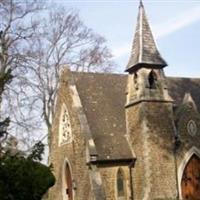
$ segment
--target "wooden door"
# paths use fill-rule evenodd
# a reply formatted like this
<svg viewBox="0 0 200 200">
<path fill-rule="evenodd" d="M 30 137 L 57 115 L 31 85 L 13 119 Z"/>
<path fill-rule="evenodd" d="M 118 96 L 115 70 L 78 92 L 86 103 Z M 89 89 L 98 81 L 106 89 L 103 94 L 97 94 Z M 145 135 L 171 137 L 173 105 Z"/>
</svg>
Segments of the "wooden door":
<svg viewBox="0 0 200 200">
<path fill-rule="evenodd" d="M 189 161 L 184 170 L 181 182 L 182 196 L 184 200 L 200 200 L 200 158 L 194 154 Z"/>
<path fill-rule="evenodd" d="M 73 194 L 72 179 L 70 169 L 68 164 L 66 164 L 66 190 L 67 200 L 73 200 Z"/>
</svg>

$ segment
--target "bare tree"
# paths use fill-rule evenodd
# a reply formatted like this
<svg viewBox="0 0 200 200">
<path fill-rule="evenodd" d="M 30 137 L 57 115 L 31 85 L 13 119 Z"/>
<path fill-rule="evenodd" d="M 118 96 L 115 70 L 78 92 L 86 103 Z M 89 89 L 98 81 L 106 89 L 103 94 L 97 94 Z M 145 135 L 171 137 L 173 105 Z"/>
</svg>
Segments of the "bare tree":
<svg viewBox="0 0 200 200">
<path fill-rule="evenodd" d="M 15 0 L 0 0 L 0 82 L 3 83 L 5 87 L 1 87 L 0 96 L 2 97 L 3 92 L 3 102 L 1 102 L 1 113 L 0 117 L 2 118 L 6 115 L 10 116 L 12 120 L 12 124 L 15 128 L 22 126 L 22 121 L 20 120 L 24 115 L 24 106 L 22 102 L 22 94 L 27 94 L 23 87 L 23 82 L 21 81 L 27 72 L 27 67 L 30 63 L 29 46 L 29 40 L 34 38 L 35 31 L 39 24 L 33 17 L 43 6 L 36 0 L 19 1 Z M 3 80 L 10 81 L 13 75 L 14 78 L 11 84 L 5 84 Z M 24 95 L 23 99 L 26 97 Z"/>
<path fill-rule="evenodd" d="M 32 50 L 34 50 L 34 56 L 33 63 L 31 66 L 32 76 L 31 81 L 27 80 L 28 85 L 35 93 L 35 99 L 32 99 L 32 105 L 36 104 L 41 106 L 38 111 L 42 113 L 43 119 L 47 127 L 49 137 L 51 134 L 52 122 L 55 112 L 55 103 L 61 71 L 66 66 L 75 71 L 84 71 L 88 72 L 95 71 L 107 72 L 112 70 L 113 63 L 111 61 L 111 54 L 105 43 L 105 39 L 92 31 L 92 30 L 86 27 L 80 19 L 77 13 L 72 10 L 66 10 L 63 8 L 57 8 L 59 9 L 50 10 L 47 18 L 43 22 L 43 27 L 41 28 L 42 36 L 33 41 L 31 45 Z"/>
<path fill-rule="evenodd" d="M 0 15 L 4 16 L 0 25 L 2 31 L 3 39 L 0 48 L 5 48 L 3 55 L 5 56 L 5 69 L 1 66 L 4 70 L 12 69 L 15 78 L 10 85 L 5 94 L 9 98 L 4 102 L 3 107 L 8 108 L 12 117 L 12 123 L 14 128 L 14 132 L 19 132 L 21 137 L 31 146 L 36 138 L 41 138 L 46 136 L 46 132 L 50 137 L 52 126 L 52 120 L 55 114 L 55 104 L 61 72 L 66 65 L 72 70 L 77 71 L 93 72 L 97 71 L 106 72 L 111 71 L 113 64 L 111 60 L 112 55 L 105 44 L 105 39 L 86 26 L 80 19 L 78 13 L 72 10 L 67 10 L 63 8 L 57 8 L 54 6 L 40 14 L 40 23 L 34 19 L 35 15 L 41 7 L 37 1 L 29 0 L 23 2 L 11 0 L 0 0 Z M 34 140 L 27 142 L 27 138 Z"/>
</svg>

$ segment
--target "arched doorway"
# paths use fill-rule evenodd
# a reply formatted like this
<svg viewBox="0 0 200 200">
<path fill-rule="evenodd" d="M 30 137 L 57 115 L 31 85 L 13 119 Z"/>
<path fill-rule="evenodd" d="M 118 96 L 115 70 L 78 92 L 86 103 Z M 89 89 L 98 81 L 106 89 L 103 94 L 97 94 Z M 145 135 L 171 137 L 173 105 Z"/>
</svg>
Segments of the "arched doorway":
<svg viewBox="0 0 200 200">
<path fill-rule="evenodd" d="M 66 162 L 64 170 L 64 182 L 65 192 L 64 196 L 65 196 L 64 200 L 73 200 L 73 191 L 72 180 L 71 171 L 68 163 Z"/>
<path fill-rule="evenodd" d="M 200 200 L 200 158 L 195 154 L 193 154 L 186 165 L 182 175 L 181 184 L 182 198 L 185 200 Z"/>
</svg>

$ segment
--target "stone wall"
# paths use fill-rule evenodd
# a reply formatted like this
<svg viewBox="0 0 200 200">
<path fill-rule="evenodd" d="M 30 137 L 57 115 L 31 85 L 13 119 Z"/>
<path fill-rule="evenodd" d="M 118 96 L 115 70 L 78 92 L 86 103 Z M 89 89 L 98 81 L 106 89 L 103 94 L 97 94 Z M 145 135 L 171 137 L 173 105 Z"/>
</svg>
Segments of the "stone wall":
<svg viewBox="0 0 200 200">
<path fill-rule="evenodd" d="M 78 115 L 76 104 L 73 91 L 70 89 L 73 84 L 70 75 L 69 70 L 67 73 L 65 72 L 61 80 L 58 96 L 56 108 L 56 113 L 55 117 L 53 121 L 53 133 L 51 137 L 50 156 L 50 161 L 53 165 L 53 171 L 55 175 L 56 179 L 56 183 L 54 187 L 49 191 L 49 200 L 63 200 L 67 199 L 62 196 L 66 194 L 64 191 L 62 195 L 63 187 L 63 175 L 65 162 L 68 162 L 71 168 L 72 178 L 75 182 L 76 188 L 73 189 L 74 195 L 74 199 L 82 200 L 86 200 L 91 195 L 89 177 L 88 171 L 88 167 L 86 164 L 86 143 L 85 139 L 81 133 L 81 128 L 80 121 Z M 61 109 L 64 102 L 69 113 L 71 125 L 72 129 L 73 139 L 72 143 L 59 146 L 58 144 L 59 128 L 59 124 Z"/>
<path fill-rule="evenodd" d="M 126 112 L 128 121 L 127 125 L 133 148 L 135 152 L 137 158 L 135 167 L 133 170 L 134 198 L 134 200 L 146 200 L 172 198 L 176 198 L 177 194 L 175 163 L 174 157 L 173 146 L 173 142 L 175 131 L 173 124 L 172 103 L 150 102 L 144 102 L 133 106 L 126 109 Z"/>
<path fill-rule="evenodd" d="M 149 99 L 146 103 L 144 100 L 136 102 L 136 104 L 130 105 L 126 108 L 127 130 L 128 138 L 130 138 L 130 143 L 136 155 L 137 160 L 134 169 L 132 169 L 132 177 L 134 200 L 172 199 L 181 198 L 181 191 L 180 184 L 184 168 L 191 156 L 195 153 L 200 157 L 200 115 L 195 106 L 190 103 L 182 105 L 176 109 L 175 114 L 173 111 L 173 104 L 166 101 L 152 101 Z M 129 166 L 97 166 L 94 171 L 86 165 L 86 151 L 87 147 L 84 133 L 83 124 L 80 115 L 82 112 L 82 118 L 84 113 L 81 109 L 81 101 L 77 99 L 76 88 L 74 84 L 69 71 L 67 71 L 62 77 L 56 105 L 56 114 L 53 123 L 53 133 L 51 137 L 50 152 L 50 161 L 53 165 L 53 171 L 57 180 L 55 186 L 49 191 L 48 200 L 67 200 L 63 197 L 65 193 L 63 185 L 64 175 L 64 168 L 67 161 L 69 163 L 75 185 L 74 190 L 74 199 L 81 200 L 100 199 L 113 200 L 117 200 L 116 178 L 118 169 L 121 167 L 125 175 L 126 188 L 126 199 L 131 198 Z M 60 115 L 63 102 L 68 110 L 72 127 L 73 141 L 68 144 L 58 145 Z M 91 174 L 97 175 L 102 181 L 103 185 L 99 185 L 98 190 L 103 194 L 105 189 L 105 196 L 96 198 L 98 193 L 92 193 L 96 189 L 91 182 Z M 188 131 L 188 122 L 192 120 L 195 122 L 197 131 L 193 137 Z M 181 143 L 174 152 L 174 141 L 176 135 Z M 129 83 L 133 79 L 129 77 Z M 87 118 L 84 122 L 87 123 Z"/>
<path fill-rule="evenodd" d="M 112 167 L 100 167 L 99 169 L 102 177 L 103 183 L 103 185 L 105 189 L 106 196 L 106 200 L 118 200 L 117 197 L 117 173 L 119 169 L 119 167 L 122 171 L 124 175 L 124 180 L 125 192 L 126 196 L 125 200 L 127 200 L 129 199 L 131 195 L 130 190 L 130 180 L 129 167 L 127 166 L 114 166 Z"/>
<path fill-rule="evenodd" d="M 180 199 L 182 198 L 181 183 L 181 181 L 184 169 L 186 165 L 190 159 L 193 154 L 196 154 L 199 158 L 200 156 L 200 115 L 198 111 L 194 105 L 190 102 L 187 103 L 180 106 L 179 106 L 175 113 L 176 119 L 177 132 L 179 137 L 179 146 L 177 147 L 176 156 L 177 171 L 179 195 Z M 190 133 L 189 129 L 188 124 L 191 120 L 196 124 L 196 130 L 192 130 L 195 132 Z"/>
</svg>

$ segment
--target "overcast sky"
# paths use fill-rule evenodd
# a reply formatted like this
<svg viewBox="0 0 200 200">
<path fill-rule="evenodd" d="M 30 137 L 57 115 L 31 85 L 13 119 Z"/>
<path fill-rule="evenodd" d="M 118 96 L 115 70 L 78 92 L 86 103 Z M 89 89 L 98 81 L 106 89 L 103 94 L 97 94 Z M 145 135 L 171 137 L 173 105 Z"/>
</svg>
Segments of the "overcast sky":
<svg viewBox="0 0 200 200">
<path fill-rule="evenodd" d="M 146 12 L 156 41 L 161 54 L 168 64 L 168 67 L 165 69 L 166 75 L 171 76 L 198 77 L 200 78 L 200 0 L 193 1 L 183 0 L 143 0 Z M 59 4 L 68 8 L 74 8 L 78 10 L 82 19 L 86 25 L 93 29 L 98 33 L 104 36 L 107 40 L 107 44 L 111 48 L 115 61 L 119 67 L 115 71 L 123 72 L 127 64 L 131 49 L 131 46 L 137 18 L 139 1 L 131 0 L 87 0 L 78 1 L 76 0 L 71 1 L 69 0 L 50 0 L 51 2 Z"/>
</svg>

